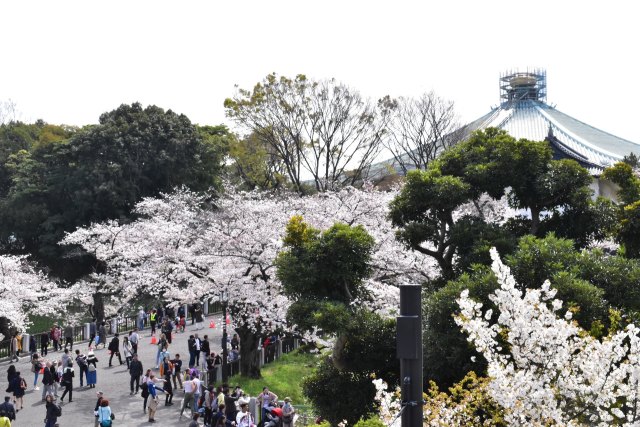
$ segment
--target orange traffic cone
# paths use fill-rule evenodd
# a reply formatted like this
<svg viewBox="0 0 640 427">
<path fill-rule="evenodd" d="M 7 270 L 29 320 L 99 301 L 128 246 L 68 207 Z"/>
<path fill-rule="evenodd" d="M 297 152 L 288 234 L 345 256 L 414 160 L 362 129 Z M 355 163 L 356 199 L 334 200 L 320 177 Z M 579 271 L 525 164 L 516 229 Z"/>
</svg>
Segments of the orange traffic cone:
<svg viewBox="0 0 640 427">
<path fill-rule="evenodd" d="M 215 324 L 213 320 L 211 321 L 210 322 L 209 328 L 215 328 Z"/>
<path fill-rule="evenodd" d="M 151 344 L 157 344 L 157 340 L 155 335 L 152 335 L 151 340 Z"/>
</svg>

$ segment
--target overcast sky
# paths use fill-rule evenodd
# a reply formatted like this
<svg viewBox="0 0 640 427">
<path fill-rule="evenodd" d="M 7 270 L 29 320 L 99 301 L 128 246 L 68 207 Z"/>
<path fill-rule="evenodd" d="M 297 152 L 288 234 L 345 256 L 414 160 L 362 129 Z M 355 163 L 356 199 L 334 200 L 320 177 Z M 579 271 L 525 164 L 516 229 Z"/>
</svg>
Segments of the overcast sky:
<svg viewBox="0 0 640 427">
<path fill-rule="evenodd" d="M 639 109 L 640 89 L 640 27 L 636 2 L 534 1 L 302 1 L 141 1 L 50 1 L 7 0 L 0 3 L 0 101 L 13 100 L 27 122 L 40 118 L 50 123 L 80 125 L 96 123 L 100 114 L 124 103 L 141 102 L 186 114 L 194 122 L 202 124 L 228 123 L 222 105 L 225 98 L 234 95 L 234 84 L 248 89 L 270 72 L 291 76 L 300 73 L 317 79 L 333 77 L 359 90 L 363 95 L 376 99 L 384 95 L 415 96 L 433 89 L 442 97 L 453 100 L 464 123 L 478 118 L 499 102 L 498 77 L 506 69 L 529 66 L 546 68 L 548 76 L 548 101 L 567 114 L 616 135 L 640 143 Z"/>
</svg>

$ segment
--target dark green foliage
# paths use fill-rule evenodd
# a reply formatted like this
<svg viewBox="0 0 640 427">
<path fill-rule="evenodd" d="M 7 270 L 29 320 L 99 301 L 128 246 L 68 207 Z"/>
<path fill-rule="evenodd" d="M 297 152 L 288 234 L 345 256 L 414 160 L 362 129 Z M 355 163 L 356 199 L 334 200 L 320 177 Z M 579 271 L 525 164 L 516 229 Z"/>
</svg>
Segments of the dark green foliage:
<svg viewBox="0 0 640 427">
<path fill-rule="evenodd" d="M 338 370 L 329 358 L 325 358 L 311 375 L 305 378 L 303 385 L 303 393 L 312 401 L 314 406 L 322 416 L 335 426 L 343 420 L 347 420 L 348 424 L 354 424 L 361 418 L 373 413 L 375 409 L 374 402 L 375 388 L 369 375 Z"/>
<path fill-rule="evenodd" d="M 129 217 L 134 206 L 141 198 L 171 191 L 176 186 L 185 185 L 194 190 L 204 190 L 216 185 L 222 166 L 224 150 L 224 138 L 228 131 L 223 127 L 196 128 L 187 117 L 153 106 L 144 108 L 139 104 L 122 106 L 101 116 L 99 125 L 89 126 L 64 141 L 56 141 L 60 132 L 42 132 L 38 143 L 31 142 L 32 149 L 14 152 L 5 163 L 11 172 L 11 186 L 6 196 L 0 202 L 0 238 L 5 244 L 10 243 L 15 250 L 30 252 L 61 274 L 71 261 L 60 261 L 63 254 L 57 244 L 66 231 L 73 231 L 76 227 L 109 219 L 120 219 Z"/>
<path fill-rule="evenodd" d="M 609 325 L 609 307 L 619 308 L 626 312 L 640 310 L 640 263 L 617 256 L 605 256 L 601 251 L 581 252 L 576 250 L 572 241 L 557 238 L 552 234 L 542 239 L 529 235 L 520 239 L 517 249 L 504 259 L 523 291 L 528 288 L 539 288 L 547 278 L 557 293 L 556 297 L 565 303 L 565 307 L 574 310 L 574 318 L 585 330 L 592 330 L 595 325 Z M 474 363 L 470 358 L 477 354 L 467 341 L 467 337 L 455 323 L 452 316 L 459 311 L 456 300 L 464 289 L 469 289 L 470 296 L 484 304 L 484 308 L 494 308 L 488 297 L 498 286 L 495 276 L 488 267 L 477 265 L 469 273 L 461 275 L 458 279 L 449 282 L 441 289 L 424 297 L 424 357 L 425 375 L 439 384 L 448 386 L 461 379 L 468 371 L 483 372 L 485 365 L 481 357 Z"/>
<path fill-rule="evenodd" d="M 337 308 L 343 310 L 348 309 L 348 304 L 357 298 L 367 297 L 363 283 L 370 273 L 369 261 L 373 250 L 374 240 L 362 226 L 351 226 L 337 223 L 322 233 L 307 226 L 300 217 L 293 217 L 287 227 L 287 233 L 284 239 L 285 248 L 276 259 L 278 277 L 283 284 L 284 292 L 294 301 L 288 315 L 290 321 L 296 324 L 309 326 L 316 321 L 324 325 L 326 331 L 336 332 L 338 329 L 326 329 L 335 317 L 340 316 L 332 311 Z"/>
<path fill-rule="evenodd" d="M 399 363 L 395 356 L 395 320 L 383 320 L 377 315 L 364 310 L 359 310 L 354 315 L 348 325 L 345 334 L 340 336 L 332 357 L 324 358 L 315 372 L 304 380 L 303 392 L 324 417 L 334 425 L 345 419 L 350 423 L 354 423 L 360 419 L 371 415 L 375 408 L 374 400 L 375 390 L 371 381 L 373 376 L 384 379 L 388 384 L 397 384 Z"/>
<path fill-rule="evenodd" d="M 470 216 L 465 216 L 457 221 L 455 226 L 451 234 L 451 240 L 457 247 L 457 254 L 458 258 L 456 264 L 457 271 L 461 273 L 469 270 L 472 264 L 478 264 L 489 265 L 491 261 L 489 252 L 492 247 L 496 248 L 500 254 L 504 255 L 509 254 L 515 249 L 517 242 L 516 236 L 507 229 L 496 224 L 488 224 L 479 218 Z"/>
<path fill-rule="evenodd" d="M 441 387 L 450 386 L 464 377 L 468 371 L 483 372 L 486 368 L 486 362 L 467 341 L 467 337 L 455 323 L 452 315 L 460 310 L 456 302 L 463 290 L 468 289 L 471 297 L 480 301 L 488 302 L 488 296 L 498 288 L 498 283 L 488 267 L 482 266 L 475 266 L 473 270 L 460 276 L 457 280 L 448 282 L 446 286 L 430 294 L 423 294 L 423 344 L 424 372 L 426 380 L 433 380 Z M 472 361 L 472 356 L 477 356 L 476 361 Z"/>
<path fill-rule="evenodd" d="M 515 237 L 527 234 L 543 235 L 550 231 L 565 230 L 565 236 L 575 238 L 579 245 L 585 245 L 594 238 L 602 235 L 601 224 L 611 220 L 610 212 L 602 202 L 595 204 L 590 202 L 590 174 L 573 160 L 552 160 L 552 152 L 548 143 L 517 140 L 502 130 L 491 128 L 484 131 L 474 132 L 468 140 L 445 152 L 424 171 L 414 171 L 408 174 L 404 188 L 390 205 L 390 218 L 393 225 L 398 228 L 398 239 L 412 249 L 433 257 L 438 262 L 444 278 L 453 279 L 456 271 L 465 271 L 473 261 L 486 261 L 485 249 L 493 245 L 500 246 L 508 252 L 511 246 L 509 233 L 515 231 Z M 477 200 L 483 193 L 497 199 L 507 194 L 511 207 L 530 210 L 530 219 L 512 220 L 504 231 L 496 226 L 482 225 L 483 219 L 453 221 L 453 212 L 462 205 Z M 468 236 L 468 232 L 480 234 L 476 237 Z M 549 221 L 542 213 L 548 211 Z M 458 265 L 453 264 L 457 254 Z"/>
</svg>

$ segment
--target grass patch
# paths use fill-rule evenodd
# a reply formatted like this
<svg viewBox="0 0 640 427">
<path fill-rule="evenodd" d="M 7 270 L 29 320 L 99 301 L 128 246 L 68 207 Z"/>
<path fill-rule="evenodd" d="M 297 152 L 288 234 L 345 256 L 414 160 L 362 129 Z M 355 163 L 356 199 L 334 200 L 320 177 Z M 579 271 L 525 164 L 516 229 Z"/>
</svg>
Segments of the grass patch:
<svg viewBox="0 0 640 427">
<path fill-rule="evenodd" d="M 251 396 L 258 396 L 262 391 L 263 387 L 267 386 L 272 391 L 281 399 L 289 396 L 292 400 L 294 405 L 299 404 L 307 405 L 309 403 L 302 393 L 302 381 L 304 377 L 309 375 L 315 368 L 318 356 L 316 354 L 302 353 L 296 350 L 283 356 L 274 362 L 266 365 L 261 369 L 262 379 L 254 379 L 237 375 L 229 378 L 229 384 L 233 386 L 239 384 L 246 393 Z"/>
</svg>

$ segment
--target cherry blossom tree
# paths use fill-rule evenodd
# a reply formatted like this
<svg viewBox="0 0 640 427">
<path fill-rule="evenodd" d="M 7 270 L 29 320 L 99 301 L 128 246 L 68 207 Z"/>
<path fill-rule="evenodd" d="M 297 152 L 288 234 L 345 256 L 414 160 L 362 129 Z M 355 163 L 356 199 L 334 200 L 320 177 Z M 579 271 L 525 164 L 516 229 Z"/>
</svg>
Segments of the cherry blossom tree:
<svg viewBox="0 0 640 427">
<path fill-rule="evenodd" d="M 374 273 L 367 283 L 369 290 L 376 297 L 370 307 L 390 315 L 397 310 L 398 300 L 397 284 L 404 281 L 419 283 L 435 273 L 434 263 L 429 257 L 405 250 L 397 241 L 387 218 L 387 205 L 395 193 L 382 193 L 371 189 L 364 191 L 348 188 L 338 192 L 331 192 L 305 197 L 292 193 L 228 192 L 216 198 L 197 194 L 183 189 L 156 199 L 145 199 L 135 207 L 139 220 L 126 224 L 107 222 L 80 229 L 66 236 L 62 243 L 82 246 L 105 264 L 106 272 L 94 274 L 75 286 L 78 296 L 89 302 L 98 294 L 105 299 L 105 312 L 116 312 L 143 295 L 150 295 L 174 304 L 190 303 L 208 298 L 217 298 L 221 291 L 227 292 L 234 325 L 243 343 L 243 372 L 256 374 L 255 351 L 260 335 L 287 327 L 285 318 L 289 302 L 282 294 L 275 273 L 274 261 L 281 247 L 286 224 L 292 215 L 301 215 L 315 227 L 326 228 L 336 222 L 363 225 L 377 242 L 372 264 Z"/>
<path fill-rule="evenodd" d="M 504 410 L 505 421 L 510 425 L 617 425 L 634 426 L 640 423 L 639 401 L 640 363 L 640 330 L 633 324 L 601 340 L 593 338 L 573 321 L 571 311 L 562 311 L 563 302 L 555 298 L 556 292 L 547 280 L 540 289 L 527 289 L 524 294 L 520 291 L 508 267 L 502 264 L 495 248 L 492 252 L 493 264 L 492 268 L 501 286 L 491 298 L 500 312 L 495 314 L 490 309 L 483 312 L 482 305 L 469 298 L 465 290 L 458 301 L 461 311 L 455 320 L 469 336 L 469 340 L 488 361 L 488 393 Z"/>
<path fill-rule="evenodd" d="M 25 256 L 18 256 L 0 255 L 0 309 L 0 341 L 12 331 L 24 332 L 30 323 L 28 313 L 36 313 L 40 315 L 52 315 L 65 308 L 66 299 L 69 295 L 67 291 L 57 286 L 57 284 L 49 280 L 43 273 L 36 270 L 29 264 Z"/>
</svg>

